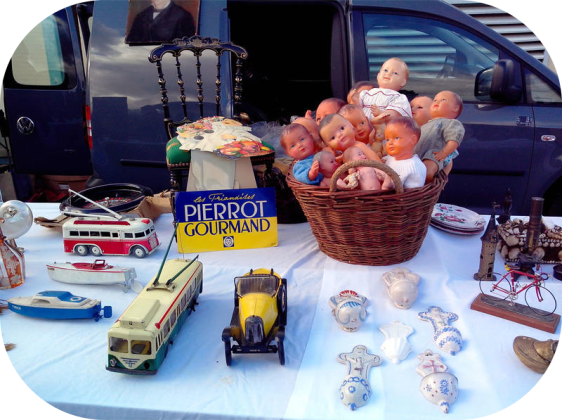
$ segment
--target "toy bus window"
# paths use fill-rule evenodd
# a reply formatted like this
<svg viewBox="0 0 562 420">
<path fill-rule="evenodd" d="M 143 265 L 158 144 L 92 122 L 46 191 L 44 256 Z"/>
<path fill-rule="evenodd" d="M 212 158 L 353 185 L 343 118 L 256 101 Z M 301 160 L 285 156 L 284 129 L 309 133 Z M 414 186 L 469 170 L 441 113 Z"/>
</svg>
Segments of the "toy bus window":
<svg viewBox="0 0 562 420">
<path fill-rule="evenodd" d="M 101 237 L 109 237 L 111 236 L 110 233 L 111 232 L 103 231 L 101 233 Z"/>
<path fill-rule="evenodd" d="M 138 354 L 147 355 L 151 354 L 151 343 L 150 341 L 138 340 L 132 340 L 131 343 L 131 353 L 134 354 Z"/>
<path fill-rule="evenodd" d="M 145 236 L 144 232 L 138 232 L 134 234 L 135 238 L 141 238 Z"/>
<path fill-rule="evenodd" d="M 96 231 L 91 231 L 90 234 L 90 236 L 94 237 L 98 237 L 100 236 L 100 232 Z"/>
<path fill-rule="evenodd" d="M 153 226 L 151 226 L 150 229 L 151 232 L 155 230 L 155 227 Z"/>
<path fill-rule="evenodd" d="M 148 228 L 145 232 L 145 234 L 147 237 L 150 233 L 150 231 Z"/>
<path fill-rule="evenodd" d="M 78 236 L 78 232 L 76 231 L 69 231 L 68 234 L 69 232 L 69 236 Z"/>
<path fill-rule="evenodd" d="M 171 324 L 172 328 L 175 324 L 176 320 L 176 315 L 175 311 L 172 311 L 170 319 Z"/>
<path fill-rule="evenodd" d="M 125 238 L 129 238 L 131 239 L 133 238 L 133 234 L 131 233 L 125 233 L 124 236 Z"/>
<path fill-rule="evenodd" d="M 87 231 L 79 231 L 79 236 L 85 236 L 83 237 L 89 236 L 89 232 Z"/>
<path fill-rule="evenodd" d="M 109 341 L 110 350 L 114 352 L 123 353 L 127 353 L 128 351 L 128 341 L 125 339 L 120 338 L 116 337 L 111 337 L 110 336 Z"/>
<path fill-rule="evenodd" d="M 118 233 L 116 232 L 112 232 L 111 235 L 113 238 L 118 238 Z"/>
</svg>

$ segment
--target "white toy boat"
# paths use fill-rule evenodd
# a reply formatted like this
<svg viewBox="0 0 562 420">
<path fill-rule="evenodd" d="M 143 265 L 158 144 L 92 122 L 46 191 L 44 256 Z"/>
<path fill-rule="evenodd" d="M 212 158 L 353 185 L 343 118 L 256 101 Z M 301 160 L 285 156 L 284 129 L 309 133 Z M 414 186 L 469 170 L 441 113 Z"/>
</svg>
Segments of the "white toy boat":
<svg viewBox="0 0 562 420">
<path fill-rule="evenodd" d="M 8 299 L 8 306 L 10 310 L 19 314 L 36 318 L 53 319 L 81 319 L 94 318 L 97 322 L 102 316 L 109 319 L 112 315 L 112 309 L 110 305 L 102 308 L 100 300 L 87 298 L 73 295 L 69 292 L 65 291 L 44 291 L 38 293 L 34 296 L 28 297 L 19 297 Z"/>
<path fill-rule="evenodd" d="M 134 280 L 136 277 L 136 272 L 134 268 L 113 266 L 108 264 L 102 259 L 98 259 L 91 263 L 86 263 L 82 262 L 74 263 L 69 262 L 48 264 L 47 268 L 49 276 L 53 280 L 65 283 L 92 285 L 113 285 L 117 284 L 122 285 L 125 292 L 132 288 L 136 293 L 140 292 L 143 288 L 141 283 Z"/>
</svg>

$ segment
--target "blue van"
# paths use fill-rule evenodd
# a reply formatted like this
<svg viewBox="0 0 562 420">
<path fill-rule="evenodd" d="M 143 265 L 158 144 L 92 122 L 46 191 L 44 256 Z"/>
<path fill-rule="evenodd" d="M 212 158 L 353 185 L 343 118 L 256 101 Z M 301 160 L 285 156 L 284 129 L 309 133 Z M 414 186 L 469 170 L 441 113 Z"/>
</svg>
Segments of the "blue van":
<svg viewBox="0 0 562 420">
<path fill-rule="evenodd" d="M 501 203 L 509 187 L 513 196 L 512 214 L 528 214 L 532 196 L 545 197 L 544 214 L 562 214 L 562 150 L 562 101 L 558 76 L 533 57 L 488 27 L 443 1 L 323 0 L 312 1 L 280 0 L 201 0 L 197 17 L 197 34 L 233 41 L 247 49 L 249 58 L 245 64 L 243 93 L 244 109 L 254 121 L 275 121 L 286 124 L 292 115 L 302 115 L 327 97 L 345 98 L 348 90 L 357 80 L 374 80 L 382 63 L 391 56 L 399 56 L 409 65 L 410 75 L 404 93 L 411 98 L 418 95 L 434 96 L 440 90 L 451 90 L 463 97 L 464 109 L 459 118 L 467 130 L 447 186 L 439 200 L 489 214 L 492 200 Z M 147 60 L 153 45 L 139 45 L 124 42 L 130 21 L 128 0 L 98 1 L 71 6 L 55 14 L 60 45 L 52 61 L 59 64 L 59 73 L 51 71 L 48 84 L 37 85 L 22 83 L 13 58 L 4 78 L 4 97 L 12 144 L 16 171 L 24 173 L 92 174 L 89 184 L 128 182 L 149 186 L 155 191 L 169 189 L 168 172 L 164 165 L 166 139 L 155 66 Z M 223 68 L 223 108 L 228 111 L 231 74 L 229 62 L 225 60 Z M 26 147 L 18 148 L 19 137 L 30 141 L 28 122 L 22 115 L 33 121 L 37 136 L 33 154 Z M 54 117 L 55 103 L 65 103 L 64 117 Z M 187 95 L 195 101 L 196 93 L 194 82 Z M 44 107 L 33 109 L 37 102 L 34 95 L 40 97 Z M 169 66 L 168 75 L 173 78 L 171 63 L 163 63 Z M 144 160 L 145 166 L 131 165 Z M 214 95 L 210 93 L 206 95 L 212 103 Z"/>
</svg>

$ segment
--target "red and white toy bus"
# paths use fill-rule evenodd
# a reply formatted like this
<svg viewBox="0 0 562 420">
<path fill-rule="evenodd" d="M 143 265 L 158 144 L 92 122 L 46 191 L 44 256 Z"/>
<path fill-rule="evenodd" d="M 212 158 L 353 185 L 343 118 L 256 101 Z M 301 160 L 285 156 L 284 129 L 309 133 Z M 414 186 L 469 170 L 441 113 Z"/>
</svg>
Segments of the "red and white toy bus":
<svg viewBox="0 0 562 420">
<path fill-rule="evenodd" d="M 75 253 L 84 256 L 90 253 L 97 257 L 103 255 L 134 255 L 139 258 L 143 258 L 154 251 L 160 244 L 152 220 L 145 218 L 122 218 L 118 220 L 101 217 L 80 217 L 71 219 L 63 225 L 63 235 L 64 251 L 68 253 Z"/>
</svg>

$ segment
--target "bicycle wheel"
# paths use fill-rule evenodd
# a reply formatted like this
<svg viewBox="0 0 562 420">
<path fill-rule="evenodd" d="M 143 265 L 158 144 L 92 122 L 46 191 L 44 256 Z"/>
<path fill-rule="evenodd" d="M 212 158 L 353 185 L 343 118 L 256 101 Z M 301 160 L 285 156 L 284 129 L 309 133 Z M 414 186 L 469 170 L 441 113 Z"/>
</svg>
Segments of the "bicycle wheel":
<svg viewBox="0 0 562 420">
<path fill-rule="evenodd" d="M 557 306 L 556 300 L 554 296 L 548 289 L 543 286 L 537 285 L 528 288 L 525 292 L 525 301 L 528 307 L 534 312 L 539 315 L 547 316 L 552 314 L 556 310 Z"/>
<path fill-rule="evenodd" d="M 492 281 L 479 279 L 479 286 L 482 294 L 486 296 L 489 300 L 502 301 L 507 299 L 513 291 L 514 292 L 511 284 L 510 277 L 509 273 L 502 275 L 498 273 L 494 272 L 494 274 L 500 280 Z"/>
</svg>

